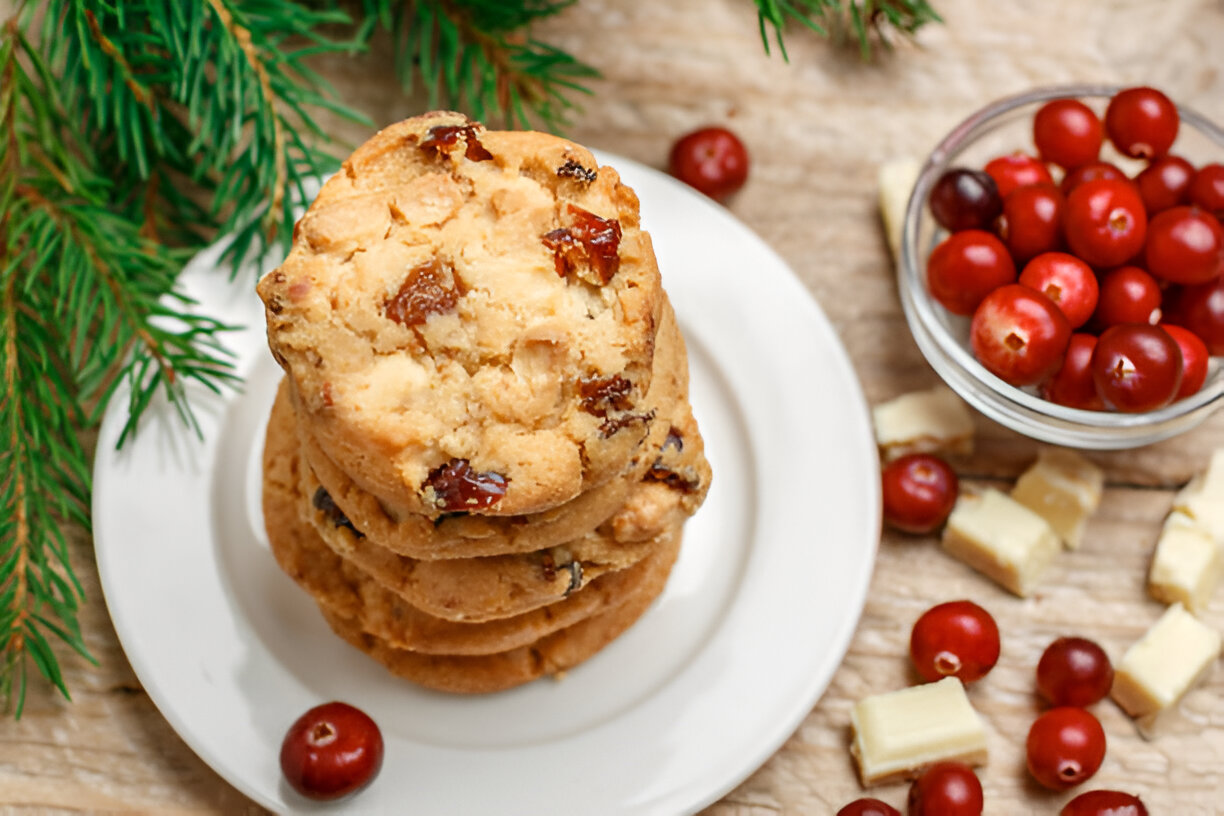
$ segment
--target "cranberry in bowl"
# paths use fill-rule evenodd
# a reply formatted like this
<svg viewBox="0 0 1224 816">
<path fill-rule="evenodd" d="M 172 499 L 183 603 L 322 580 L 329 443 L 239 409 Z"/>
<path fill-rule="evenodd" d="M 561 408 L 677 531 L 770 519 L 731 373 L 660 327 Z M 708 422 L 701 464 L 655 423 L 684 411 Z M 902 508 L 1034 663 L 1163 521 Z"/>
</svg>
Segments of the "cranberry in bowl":
<svg viewBox="0 0 1224 816">
<path fill-rule="evenodd" d="M 1101 405 L 1101 410 L 1062 404 L 1047 398 L 1068 351 L 1083 351 L 1066 337 L 1066 349 L 1042 352 L 1063 356 L 1028 377 L 1001 377 L 998 361 L 978 359 L 984 346 L 972 342 L 974 315 L 950 309 L 931 293 L 928 259 L 952 234 L 933 217 L 928 201 L 939 180 L 950 170 L 980 171 L 1000 158 L 1058 156 L 1058 139 L 1078 139 L 1070 153 L 1079 167 L 1044 162 L 1052 180 L 1036 181 L 1063 209 L 1057 221 L 1023 228 L 1042 231 L 1043 250 L 1081 256 L 1098 281 L 1122 266 L 1147 267 L 1148 224 L 1155 217 L 1135 180 L 1150 164 L 1173 157 L 1196 168 L 1224 162 L 1224 130 L 1191 109 L 1171 104 L 1178 121 L 1153 124 L 1177 135 L 1158 155 L 1131 157 L 1115 146 L 1115 138 L 1130 150 L 1126 135 L 1104 125 L 1096 157 L 1091 155 L 1096 139 L 1044 127 L 1037 148 L 1033 121 L 1049 104 L 1075 100 L 1106 124 L 1109 104 L 1125 88 L 1100 85 L 1070 85 L 1037 89 L 994 102 L 971 115 L 942 139 L 923 164 L 905 215 L 898 280 L 906 320 L 921 351 L 938 374 L 969 403 L 993 420 L 1035 439 L 1079 449 L 1125 449 L 1153 443 L 1194 428 L 1224 403 L 1224 374 L 1219 356 L 1208 360 L 1206 376 L 1196 390 L 1181 388 L 1173 401 L 1076 400 L 1078 406 Z M 1217 241 L 1213 226 L 1220 215 L 1191 201 L 1174 216 L 1164 215 L 1156 225 L 1155 276 L 1163 293 L 1160 308 L 1143 309 L 1144 324 L 1160 335 L 1170 323 L 1203 335 L 1206 346 L 1218 352 L 1210 337 L 1217 328 L 1224 337 L 1224 309 L 1186 309 L 1199 290 L 1218 289 L 1224 306 L 1224 243 Z M 1219 253 L 1219 274 L 1205 283 L 1190 284 L 1161 277 L 1161 254 L 1190 255 L 1197 264 L 1196 279 L 1210 275 L 1215 251 Z M 1060 183 L 1085 167 L 1117 168 L 1100 181 L 1079 179 L 1089 186 L 1077 193 Z M 1114 304 L 1102 294 L 1101 316 L 1092 316 L 1074 333 L 1100 335 L 1110 318 L 1103 313 Z M 1025 323 L 1017 320 L 1014 338 L 1002 331 L 999 340 L 1018 349 L 1031 341 Z M 1018 228 L 1003 215 L 992 225 L 976 228 L 999 235 L 1008 244 L 1008 231 Z M 1008 196 L 1032 198 L 1035 192 L 1021 186 L 1000 197 L 1003 213 L 1020 211 L 1007 205 Z M 1019 274 L 1032 258 L 1013 258 Z M 1059 299 L 1044 283 L 1035 291 Z M 1138 365 L 1162 365 L 1161 361 L 1140 361 Z M 999 300 L 981 297 L 987 306 Z M 944 211 L 956 203 L 942 201 Z M 1114 365 L 1130 366 L 1129 358 Z"/>
</svg>

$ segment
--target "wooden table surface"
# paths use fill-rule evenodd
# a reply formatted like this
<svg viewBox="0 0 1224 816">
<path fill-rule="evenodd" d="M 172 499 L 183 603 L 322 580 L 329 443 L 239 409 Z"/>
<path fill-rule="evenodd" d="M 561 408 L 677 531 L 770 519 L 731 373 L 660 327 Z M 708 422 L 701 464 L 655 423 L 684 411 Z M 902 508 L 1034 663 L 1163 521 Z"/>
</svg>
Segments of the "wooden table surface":
<svg viewBox="0 0 1224 816">
<path fill-rule="evenodd" d="M 836 325 L 871 403 L 938 382 L 906 330 L 876 212 L 875 174 L 879 163 L 899 154 L 920 156 L 971 110 L 997 97 L 1040 85 L 1076 81 L 1152 84 L 1219 121 L 1224 121 L 1224 4 L 1218 0 L 1015 0 L 934 0 L 946 20 L 873 65 L 795 28 L 789 34 L 790 65 L 763 55 L 748 0 L 582 0 L 537 33 L 583 56 L 605 74 L 569 135 L 581 141 L 661 167 L 673 138 L 705 123 L 725 123 L 744 137 L 754 160 L 750 182 L 729 208 L 785 257 Z M 1081 550 L 1060 556 L 1033 598 L 1017 600 L 941 553 L 933 539 L 884 534 L 866 608 L 849 652 L 818 705 L 774 757 L 706 813 L 722 816 L 829 813 L 862 794 L 848 752 L 850 707 L 860 697 L 911 683 L 905 648 L 913 619 L 933 603 L 967 596 L 991 609 L 1005 639 L 999 666 L 969 693 L 988 724 L 991 761 L 981 772 L 989 814 L 1053 814 L 1068 797 L 1037 789 L 1024 772 L 1023 736 L 1040 707 L 1033 692 L 1032 671 L 1043 646 L 1060 634 L 1078 633 L 1098 640 L 1115 660 L 1164 609 L 1144 595 L 1146 563 L 1174 492 L 1224 443 L 1223 412 L 1181 438 L 1134 451 L 1091 455 L 1107 473 L 1107 490 Z M 106 613 L 88 541 L 81 537 L 74 554 L 89 600 L 81 622 L 97 668 L 64 651 L 61 656 L 74 701 L 67 704 L 34 682 L 23 719 L 0 721 L 0 810 L 108 812 L 259 812 L 190 751 L 155 709 L 126 661 Z M 1140 736 L 1129 719 L 1110 702 L 1095 707 L 1109 738 L 1108 756 L 1090 787 L 1115 787 L 1141 793 L 1153 815 L 1224 813 L 1224 672 L 1216 671 L 1151 741 Z M 385 69 L 385 57 L 324 64 L 323 69 L 350 100 L 384 123 L 420 110 L 398 93 Z M 970 481 L 1006 484 L 1034 458 L 1039 445 L 979 417 L 976 453 L 955 466 Z M 1224 595 L 1218 594 L 1204 620 L 1224 630 Z M 906 788 L 892 784 L 872 793 L 900 807 Z M 840 512 L 813 499 L 815 515 Z"/>
</svg>

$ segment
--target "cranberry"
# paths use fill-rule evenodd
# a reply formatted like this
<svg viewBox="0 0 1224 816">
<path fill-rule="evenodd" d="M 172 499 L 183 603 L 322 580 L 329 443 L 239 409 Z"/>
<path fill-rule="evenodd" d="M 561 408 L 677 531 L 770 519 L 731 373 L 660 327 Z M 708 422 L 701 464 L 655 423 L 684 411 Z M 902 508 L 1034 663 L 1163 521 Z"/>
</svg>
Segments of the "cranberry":
<svg viewBox="0 0 1224 816">
<path fill-rule="evenodd" d="M 1071 336 L 1061 367 L 1042 387 L 1043 398 L 1064 406 L 1085 410 L 1104 410 L 1105 405 L 1097 391 L 1092 375 L 1091 360 L 1097 341 L 1096 335 L 1077 333 Z"/>
<path fill-rule="evenodd" d="M 1100 329 L 1127 323 L 1157 324 L 1161 316 L 1162 293 L 1158 282 L 1143 269 L 1134 266 L 1118 267 L 1106 273 L 1099 279 L 1099 296 L 1097 310 L 1094 316 L 1094 324 Z"/>
<path fill-rule="evenodd" d="M 498 502 L 504 496 L 510 479 L 493 471 L 477 472 L 466 459 L 453 459 L 437 467 L 428 474 L 423 486 L 433 492 L 432 503 L 437 509 L 445 512 L 478 510 L 487 508 Z"/>
<path fill-rule="evenodd" d="M 1167 155 L 1152 163 L 1135 177 L 1135 181 L 1149 216 L 1153 216 L 1161 211 L 1189 202 L 1191 182 L 1195 175 L 1194 167 L 1185 159 L 1177 156 Z"/>
<path fill-rule="evenodd" d="M 1138 87 L 1120 91 L 1109 102 L 1105 116 L 1105 129 L 1110 140 L 1121 153 L 1132 158 L 1154 159 L 1164 155 L 1175 141 L 1179 127 L 1179 115 L 1176 107 L 1168 97 L 1158 90 L 1147 87 Z"/>
<path fill-rule="evenodd" d="M 1166 324 L 1161 326 L 1171 336 L 1178 345 L 1181 352 L 1183 364 L 1183 375 L 1181 384 L 1174 400 L 1181 399 L 1192 395 L 1200 390 L 1205 382 L 1208 373 L 1209 355 L 1206 345 L 1196 334 L 1180 326 Z"/>
<path fill-rule="evenodd" d="M 1000 654 L 1000 637 L 997 625 L 991 614 L 978 605 L 966 600 L 943 603 L 928 609 L 915 623 L 912 629 L 910 643 L 911 658 L 920 676 L 929 683 L 953 675 L 966 684 L 973 683 L 987 674 L 996 664 Z"/>
<path fill-rule="evenodd" d="M 1095 774 L 1103 760 L 1106 748 L 1105 734 L 1098 720 L 1082 707 L 1058 707 L 1045 712 L 1031 726 L 1026 743 L 1027 763 L 1030 773 L 1041 785 L 1054 790 L 1065 790 L 1083 782 Z"/>
<path fill-rule="evenodd" d="M 1091 265 L 1099 268 L 1116 266 L 1126 263 L 1143 248 L 1146 235 L 1147 219 L 1142 200 L 1133 184 L 1128 181 L 1098 179 L 1081 183 L 1068 195 L 1064 224 L 1066 239 L 1073 253 Z"/>
<path fill-rule="evenodd" d="M 934 184 L 929 197 L 929 206 L 934 219 L 948 231 L 953 232 L 969 229 L 984 229 L 989 227 L 1002 210 L 1002 201 L 994 180 L 983 171 L 960 168 L 954 168 L 945 172 Z"/>
<path fill-rule="evenodd" d="M 1149 224 L 1145 255 L 1148 271 L 1153 275 L 1173 283 L 1190 284 L 1204 283 L 1218 277 L 1224 265 L 1224 231 L 1214 216 L 1197 207 L 1178 206 L 1164 211 L 1155 216 Z"/>
<path fill-rule="evenodd" d="M 958 479 L 952 468 L 939 458 L 926 454 L 917 453 L 904 456 L 888 464 L 882 471 L 882 492 L 884 521 L 903 532 L 922 534 L 935 530 L 946 520 L 956 501 L 958 493 Z"/>
<path fill-rule="evenodd" d="M 1109 790 L 1098 790 L 1080 794 L 1066 804 L 1059 813 L 1059 816 L 1149 816 L 1147 809 L 1138 797 L 1127 793 Z"/>
<path fill-rule="evenodd" d="M 901 812 L 886 803 L 874 798 L 861 798 L 849 803 L 838 810 L 836 816 L 901 816 Z"/>
<path fill-rule="evenodd" d="M 1003 213 L 998 222 L 998 231 L 1016 262 L 1022 263 L 1041 253 L 1058 249 L 1062 243 L 1062 220 L 1065 203 L 1064 197 L 1053 184 L 1035 184 L 1018 188 L 1009 194 L 1003 204 Z"/>
<path fill-rule="evenodd" d="M 1104 179 L 1124 181 L 1128 178 L 1123 171 L 1111 163 L 1096 161 L 1082 166 L 1068 173 L 1063 179 L 1060 185 L 1060 189 L 1064 196 L 1069 195 L 1075 188 L 1088 181 Z"/>
<path fill-rule="evenodd" d="M 329 702 L 309 710 L 295 721 L 286 734 L 280 751 L 280 766 L 287 782 L 302 795 L 315 800 L 331 800 L 350 794 L 369 783 L 381 768 L 383 754 L 383 742 L 378 726 L 368 715 L 353 706 L 340 702 Z"/>
<path fill-rule="evenodd" d="M 1180 350 L 1176 342 L 1162 327 L 1136 324 L 1124 324 L 1108 328 L 1100 335 L 1092 361 L 1093 378 L 1098 391 L 1106 404 L 1120 411 L 1132 413 L 1154 410 L 1168 405 L 1177 394 L 1181 383 L 1183 367 Z"/>
<path fill-rule="evenodd" d="M 1099 294 L 1098 281 L 1091 268 L 1073 255 L 1056 252 L 1046 252 L 1035 257 L 1024 267 L 1018 282 L 1042 293 L 1057 305 L 1067 318 L 1072 329 L 1078 328 L 1086 323 L 1096 310 Z"/>
<path fill-rule="evenodd" d="M 1203 166 L 1195 173 L 1189 187 L 1189 198 L 1191 202 L 1216 216 L 1217 218 L 1224 219 L 1224 165 L 1216 163 Z"/>
<path fill-rule="evenodd" d="M 1193 332 L 1205 343 L 1212 356 L 1224 355 L 1224 276 L 1214 281 L 1194 286 L 1180 287 L 1172 292 L 1167 317 L 1168 322 L 1181 326 Z"/>
<path fill-rule="evenodd" d="M 995 180 L 1000 196 L 1004 199 L 1014 190 L 1023 186 L 1042 183 L 1052 184 L 1053 180 L 1046 166 L 1037 159 L 1021 152 L 1016 152 L 1011 154 L 993 159 L 986 164 L 983 170 Z"/>
<path fill-rule="evenodd" d="M 454 270 L 451 264 L 436 258 L 412 268 L 396 293 L 384 303 L 384 314 L 391 320 L 406 326 L 415 326 L 424 324 L 432 314 L 446 313 L 454 309 L 460 294 L 455 284 Z"/>
<path fill-rule="evenodd" d="M 1023 285 L 1013 284 L 1000 287 L 989 294 L 974 313 L 971 323 L 970 340 L 974 355 L 989 371 L 1010 384 L 1020 386 L 1040 383 L 1056 371 L 1070 338 L 1071 328 L 1065 316 L 1047 297 Z"/>
<path fill-rule="evenodd" d="M 947 761 L 936 763 L 927 768 L 911 785 L 908 796 L 907 816 L 981 816 L 985 804 L 980 782 L 971 767 L 963 763 Z"/>
<path fill-rule="evenodd" d="M 1034 142 L 1043 161 L 1053 163 L 1070 170 L 1096 160 L 1104 137 L 1104 129 L 1101 121 L 1092 109 L 1080 101 L 1071 99 L 1059 99 L 1047 103 L 1035 114 L 1033 126 Z"/>
<path fill-rule="evenodd" d="M 1037 665 L 1036 674 L 1037 687 L 1042 696 L 1054 705 L 1082 707 L 1090 705 L 1104 698 L 1111 688 L 1114 673 L 1110 660 L 1102 648 L 1093 641 L 1077 637 L 1063 637 L 1055 640 L 1044 651 Z"/>
<path fill-rule="evenodd" d="M 687 184 L 716 200 L 725 199 L 740 189 L 747 179 L 749 168 L 749 158 L 746 148 L 737 136 L 728 130 L 720 127 L 706 127 L 687 134 L 676 142 L 671 150 L 669 164 L 671 174 Z"/>
<path fill-rule="evenodd" d="M 949 236 L 932 251 L 927 267 L 928 287 L 932 296 L 948 310 L 959 315 L 970 315 L 984 298 L 997 287 L 1015 281 L 1016 271 L 1012 259 L 1005 246 L 992 234 L 979 230 L 965 230 Z"/>
</svg>

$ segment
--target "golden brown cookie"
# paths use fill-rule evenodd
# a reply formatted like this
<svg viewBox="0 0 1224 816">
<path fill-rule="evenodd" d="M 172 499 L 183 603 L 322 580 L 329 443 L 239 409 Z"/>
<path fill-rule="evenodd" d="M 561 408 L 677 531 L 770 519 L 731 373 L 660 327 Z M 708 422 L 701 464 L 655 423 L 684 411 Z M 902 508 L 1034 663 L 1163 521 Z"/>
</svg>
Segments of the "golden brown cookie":
<svg viewBox="0 0 1224 816">
<path fill-rule="evenodd" d="M 585 619 L 541 639 L 530 645 L 490 655 L 427 655 L 395 648 L 382 639 L 363 631 L 353 620 L 326 609 L 320 610 L 334 632 L 384 666 L 394 674 L 428 688 L 455 693 L 487 693 L 512 688 L 546 675 L 554 675 L 569 669 L 591 657 L 635 623 L 662 591 L 674 562 L 668 561 L 665 569 L 653 571 L 636 595 L 617 607 Z M 677 547 L 669 552 L 673 559 L 678 552 Z"/>
<path fill-rule="evenodd" d="M 546 512 L 519 517 L 496 517 L 458 513 L 435 519 L 418 513 L 394 517 L 374 496 L 361 489 L 352 478 L 328 459 L 307 429 L 298 422 L 298 434 L 308 468 L 303 470 L 306 495 L 315 496 L 321 486 L 328 494 L 319 498 L 330 513 L 333 507 L 371 541 L 399 555 L 425 560 L 460 558 L 541 551 L 586 535 L 604 522 L 628 501 L 632 490 L 647 475 L 672 431 L 681 427 L 692 439 L 697 437 L 687 400 L 688 386 L 687 359 L 683 341 L 669 304 L 665 304 L 654 361 L 651 389 L 647 396 L 648 410 L 656 415 L 649 437 L 623 475 Z M 651 538 L 661 526 L 638 537 Z M 701 497 L 708 486 L 708 477 L 702 481 Z M 332 544 L 336 539 L 323 532 Z"/>
<path fill-rule="evenodd" d="M 258 290 L 265 304 L 270 348 L 288 374 L 310 432 L 327 457 L 394 513 L 518 515 L 551 509 L 623 473 L 649 432 L 650 417 L 643 404 L 650 385 L 655 332 L 661 316 L 662 292 L 649 236 L 640 229 L 637 198 L 610 167 L 599 167 L 588 150 L 545 133 L 487 131 L 456 113 L 432 113 L 387 127 L 359 148 L 325 185 L 297 228 L 289 258 L 260 281 Z"/>
</svg>

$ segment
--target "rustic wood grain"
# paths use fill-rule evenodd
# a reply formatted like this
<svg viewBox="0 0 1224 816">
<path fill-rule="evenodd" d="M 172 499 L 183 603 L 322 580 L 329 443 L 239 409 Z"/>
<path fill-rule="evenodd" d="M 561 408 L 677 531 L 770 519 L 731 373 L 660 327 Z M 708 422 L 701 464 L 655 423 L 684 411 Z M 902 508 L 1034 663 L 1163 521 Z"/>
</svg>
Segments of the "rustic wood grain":
<svg viewBox="0 0 1224 816">
<path fill-rule="evenodd" d="M 784 256 L 835 323 L 872 403 L 936 382 L 904 324 L 875 210 L 874 176 L 879 163 L 898 154 L 920 155 L 968 112 L 998 96 L 1053 82 L 1088 81 L 1156 84 L 1180 100 L 1224 122 L 1223 4 L 1217 0 L 1099 0 L 1095 2 L 935 0 L 946 20 L 872 65 L 798 30 L 791 32 L 789 65 L 762 55 L 751 5 L 745 0 L 583 0 L 537 33 L 582 55 L 605 74 L 570 135 L 587 143 L 661 167 L 673 137 L 707 122 L 726 123 L 743 136 L 754 158 L 751 181 L 730 208 Z M 1038 790 L 1024 774 L 1023 736 L 1039 708 L 1031 678 L 1037 657 L 1051 638 L 1072 632 L 1094 637 L 1116 659 L 1164 609 L 1142 591 L 1146 565 L 1174 490 L 1205 465 L 1210 449 L 1224 445 L 1223 413 L 1184 437 L 1140 450 L 1092 456 L 1106 469 L 1109 487 L 1081 550 L 1060 556 L 1035 598 L 1017 600 L 940 553 L 933 539 L 884 534 L 866 609 L 848 655 L 818 705 L 778 753 L 706 815 L 828 814 L 862 793 L 847 753 L 849 709 L 863 695 L 899 688 L 913 681 L 905 654 L 910 624 L 930 604 L 960 596 L 975 599 L 996 614 L 1005 638 L 1000 666 L 969 693 L 989 725 L 991 761 L 981 772 L 990 814 L 1053 814 L 1068 797 Z M 23 720 L 0 722 L 0 809 L 7 811 L 217 813 L 260 812 L 194 756 L 152 706 L 121 652 L 105 609 L 87 539 L 73 542 L 74 556 L 89 599 L 81 624 L 98 666 L 60 652 L 74 701 L 66 704 L 34 682 Z M 1109 755 L 1090 787 L 1115 787 L 1141 793 L 1153 814 L 1203 815 L 1224 812 L 1224 673 L 1217 670 L 1150 741 L 1110 702 L 1096 706 L 1109 738 Z M 401 96 L 390 80 L 385 53 L 368 59 L 330 62 L 321 67 L 349 100 L 383 123 L 419 111 L 419 102 Z M 956 464 L 963 475 L 1004 485 L 1036 456 L 1036 444 L 980 418 L 977 451 Z M 1218 595 L 1204 619 L 1224 629 L 1224 596 Z M 900 807 L 904 785 L 890 785 L 872 793 Z M 354 127 L 336 125 L 355 143 L 364 135 Z"/>
</svg>

